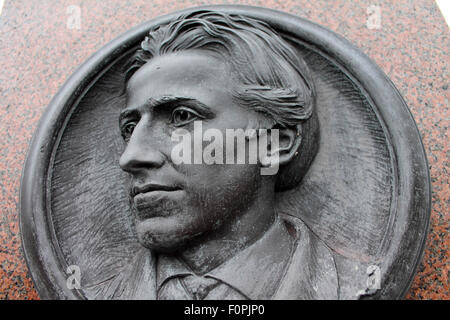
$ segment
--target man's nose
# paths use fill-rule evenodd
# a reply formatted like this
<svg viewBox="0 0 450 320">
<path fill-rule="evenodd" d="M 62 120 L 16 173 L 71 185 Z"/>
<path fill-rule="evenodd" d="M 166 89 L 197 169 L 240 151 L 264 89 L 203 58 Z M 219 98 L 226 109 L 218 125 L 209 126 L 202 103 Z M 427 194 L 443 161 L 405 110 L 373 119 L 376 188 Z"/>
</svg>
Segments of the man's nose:
<svg viewBox="0 0 450 320">
<path fill-rule="evenodd" d="M 165 158 L 158 147 L 158 138 L 154 136 L 153 129 L 140 122 L 135 128 L 130 138 L 125 150 L 121 156 L 119 163 L 120 166 L 124 171 L 132 173 L 148 169 L 161 167 L 164 163 Z"/>
</svg>

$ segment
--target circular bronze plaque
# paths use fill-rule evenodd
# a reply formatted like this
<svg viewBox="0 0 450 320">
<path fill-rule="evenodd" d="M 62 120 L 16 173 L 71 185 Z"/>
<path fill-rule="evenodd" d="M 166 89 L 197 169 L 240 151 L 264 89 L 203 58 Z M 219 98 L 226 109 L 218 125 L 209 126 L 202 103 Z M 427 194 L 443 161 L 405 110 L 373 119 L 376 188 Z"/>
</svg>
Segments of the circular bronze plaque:
<svg viewBox="0 0 450 320">
<path fill-rule="evenodd" d="M 190 292 L 192 298 L 331 299 L 401 299 L 408 290 L 421 258 L 428 229 L 430 210 L 430 180 L 426 157 L 415 122 L 402 97 L 387 76 L 367 57 L 345 39 L 322 27 L 298 17 L 268 9 L 242 6 L 209 6 L 185 10 L 154 19 L 134 28 L 105 46 L 85 62 L 67 81 L 49 105 L 31 142 L 22 178 L 20 200 L 21 236 L 26 259 L 38 292 L 42 298 L 74 299 L 154 298 L 181 297 Z M 189 243 L 167 253 L 140 245 L 144 241 L 136 235 L 136 223 L 129 197 L 129 176 L 136 170 L 119 161 L 127 145 L 123 140 L 119 128 L 119 118 L 131 103 L 126 94 L 127 66 L 139 49 L 150 52 L 154 43 L 160 41 L 159 64 L 154 70 L 172 65 L 187 72 L 178 74 L 180 79 L 200 71 L 194 67 L 189 73 L 185 61 L 196 63 L 198 58 L 182 56 L 207 34 L 216 40 L 224 30 L 231 30 L 223 42 L 228 44 L 245 40 L 247 50 L 260 62 L 265 59 L 277 67 L 285 67 L 284 58 L 302 61 L 298 70 L 308 72 L 301 81 L 314 83 L 301 87 L 311 94 L 320 137 L 311 144 L 307 125 L 297 135 L 303 138 L 300 145 L 315 145 L 317 153 L 297 184 L 284 176 L 287 187 L 276 187 L 271 204 L 261 205 L 264 211 L 267 206 L 274 207 L 276 222 L 262 235 L 221 257 L 219 264 L 201 265 L 206 269 L 191 276 L 189 269 L 168 275 L 158 268 L 173 272 L 179 265 L 172 261 Z M 187 288 L 196 281 L 214 281 L 213 288 L 202 295 L 193 289 L 182 293 L 177 287 L 182 281 Z M 244 208 L 250 186 L 243 181 L 231 186 L 229 190 L 237 189 L 243 196 L 234 198 Z M 201 180 L 213 199 L 222 188 L 208 187 L 221 179 L 210 175 L 210 179 Z M 145 72 L 136 71 L 128 83 L 129 90 Z M 199 76 L 188 81 L 196 89 L 204 80 Z M 170 58 L 169 48 L 179 54 L 185 62 Z M 247 274 L 246 278 L 230 277 L 230 272 Z M 268 51 L 254 48 L 267 41 Z M 286 50 L 269 45 L 281 42 Z M 287 129 L 294 116 L 285 118 Z M 249 61 L 242 69 L 253 71 Z M 303 160 L 304 153 L 296 151 L 295 156 Z M 216 244 L 216 252 L 228 249 Z M 184 92 L 183 81 L 175 87 Z M 180 113 L 179 120 L 188 117 L 185 113 Z M 203 44 L 195 50 L 202 52 Z M 218 228 L 208 232 L 220 233 Z M 170 208 L 162 216 L 171 214 Z"/>
</svg>

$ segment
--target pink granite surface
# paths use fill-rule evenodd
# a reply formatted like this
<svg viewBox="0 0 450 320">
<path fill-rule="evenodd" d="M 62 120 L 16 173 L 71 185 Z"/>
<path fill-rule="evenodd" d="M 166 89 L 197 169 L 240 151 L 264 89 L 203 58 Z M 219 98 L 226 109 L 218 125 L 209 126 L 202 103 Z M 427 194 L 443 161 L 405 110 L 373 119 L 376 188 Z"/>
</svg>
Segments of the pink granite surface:
<svg viewBox="0 0 450 320">
<path fill-rule="evenodd" d="M 392 80 L 407 102 L 418 124 L 429 160 L 433 187 L 431 227 L 424 257 L 407 299 L 449 299 L 449 179 L 448 175 L 449 161 L 448 137 L 449 119 L 449 74 L 447 68 L 449 60 L 449 29 L 435 3 L 430 0 L 409 1 L 405 0 L 387 1 L 296 1 L 292 0 L 242 1 L 177 1 L 171 0 L 139 1 L 80 1 L 72 0 L 54 1 L 6 0 L 0 18 L 0 234 L 0 299 L 38 299 L 22 255 L 18 221 L 18 208 L 20 176 L 29 141 L 46 106 L 62 84 L 85 59 L 105 44 L 131 27 L 152 18 L 178 9 L 205 4 L 248 4 L 277 9 L 303 17 L 325 26 L 350 40 L 377 63 Z M 68 8 L 72 5 L 80 6 L 80 29 L 68 29 Z M 370 5 L 379 5 L 381 17 L 379 28 L 367 28 L 377 22 L 372 13 L 367 11 Z"/>
</svg>

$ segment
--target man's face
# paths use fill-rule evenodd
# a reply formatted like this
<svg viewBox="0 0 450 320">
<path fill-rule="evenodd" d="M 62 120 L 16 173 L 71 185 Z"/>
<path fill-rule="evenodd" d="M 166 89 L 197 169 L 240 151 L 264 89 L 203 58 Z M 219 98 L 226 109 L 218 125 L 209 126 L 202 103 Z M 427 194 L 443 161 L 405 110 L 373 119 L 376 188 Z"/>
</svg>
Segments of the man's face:
<svg viewBox="0 0 450 320">
<path fill-rule="evenodd" d="M 231 92 L 235 83 L 226 65 L 217 59 L 199 50 L 192 50 L 156 57 L 138 70 L 128 82 L 127 93 L 127 108 L 121 112 L 120 127 L 126 143 L 126 148 L 120 159 L 121 168 L 131 174 L 131 193 L 138 237 L 141 244 L 153 250 L 171 251 L 181 248 L 191 240 L 221 227 L 247 209 L 252 203 L 260 186 L 261 178 L 258 165 L 242 164 L 174 164 L 171 159 L 172 148 L 178 143 L 171 140 L 173 130 L 182 128 L 192 132 L 194 127 L 194 121 L 202 120 L 203 131 L 212 128 L 220 130 L 225 138 L 225 129 L 247 128 L 251 124 L 256 123 L 258 115 L 253 111 L 235 104 Z"/>
</svg>

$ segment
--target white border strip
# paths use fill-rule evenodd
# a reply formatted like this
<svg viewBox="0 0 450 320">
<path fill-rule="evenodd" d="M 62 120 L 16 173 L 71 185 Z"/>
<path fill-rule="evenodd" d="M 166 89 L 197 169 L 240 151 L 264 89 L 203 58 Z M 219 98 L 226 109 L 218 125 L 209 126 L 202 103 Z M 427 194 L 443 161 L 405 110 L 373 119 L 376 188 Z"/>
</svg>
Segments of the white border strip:
<svg viewBox="0 0 450 320">
<path fill-rule="evenodd" d="M 1 15 L 3 7 L 4 6 L 5 0 L 0 0 L 0 15 Z"/>
<path fill-rule="evenodd" d="M 436 2 L 448 26 L 450 27 L 450 1 L 448 0 L 436 0 Z"/>
</svg>

